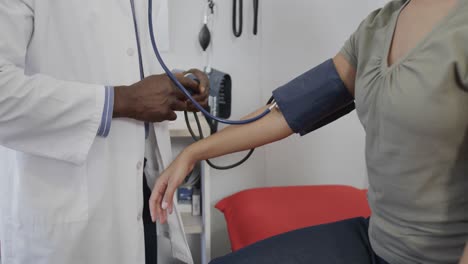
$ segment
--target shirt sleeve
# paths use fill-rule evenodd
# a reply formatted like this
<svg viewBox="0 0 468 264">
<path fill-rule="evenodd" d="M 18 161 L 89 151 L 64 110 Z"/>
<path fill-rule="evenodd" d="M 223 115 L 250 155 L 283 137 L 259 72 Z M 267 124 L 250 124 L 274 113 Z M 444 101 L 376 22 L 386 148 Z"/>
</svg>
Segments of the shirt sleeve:
<svg viewBox="0 0 468 264">
<path fill-rule="evenodd" d="M 357 67 L 358 59 L 358 55 L 357 42 L 356 44 L 358 32 L 358 30 L 351 35 L 345 43 L 340 52 L 346 59 L 356 70 Z"/>
<path fill-rule="evenodd" d="M 21 152 L 42 157 L 78 164 L 83 164 L 86 160 L 92 145 L 97 136 L 105 103 L 105 86 L 101 84 L 93 84 L 60 80 L 44 74 L 25 75 L 25 63 L 28 46 L 34 31 L 34 5 L 21 0 L 1 0 L 0 5 L 0 23 L 2 30 L 2 37 L 0 41 L 0 145 Z"/>
<path fill-rule="evenodd" d="M 103 137 L 107 137 L 110 131 L 111 123 L 113 114 L 114 98 L 114 87 L 110 86 L 106 86 L 105 89 L 105 99 L 104 106 L 102 114 L 101 121 L 99 129 L 97 133 L 98 136 Z"/>
<path fill-rule="evenodd" d="M 376 23 L 382 23 L 379 21 L 386 21 L 389 19 L 383 19 L 392 14 L 392 10 L 398 9 L 403 3 L 402 1 L 394 1 L 389 3 L 388 3 L 386 7 L 377 9 L 372 12 L 362 21 L 354 32 L 350 36 L 345 42 L 340 52 L 355 69 L 358 69 L 359 57 L 361 43 L 365 43 L 367 36 L 374 34 L 368 30 L 376 27 Z M 361 52 L 365 52 L 365 50 Z"/>
</svg>

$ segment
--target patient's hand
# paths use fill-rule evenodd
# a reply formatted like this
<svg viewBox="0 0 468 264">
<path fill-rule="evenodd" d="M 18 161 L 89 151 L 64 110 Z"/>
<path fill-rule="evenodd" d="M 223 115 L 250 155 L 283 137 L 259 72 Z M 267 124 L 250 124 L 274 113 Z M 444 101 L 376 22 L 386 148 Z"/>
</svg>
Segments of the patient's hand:
<svg viewBox="0 0 468 264">
<path fill-rule="evenodd" d="M 149 202 L 150 209 L 152 220 L 153 222 L 160 221 L 160 223 L 165 223 L 167 219 L 167 213 L 171 214 L 173 209 L 173 200 L 174 194 L 177 189 L 182 183 L 187 175 L 192 171 L 196 162 L 188 153 L 182 152 L 160 176 L 157 180 L 153 189 Z"/>
</svg>

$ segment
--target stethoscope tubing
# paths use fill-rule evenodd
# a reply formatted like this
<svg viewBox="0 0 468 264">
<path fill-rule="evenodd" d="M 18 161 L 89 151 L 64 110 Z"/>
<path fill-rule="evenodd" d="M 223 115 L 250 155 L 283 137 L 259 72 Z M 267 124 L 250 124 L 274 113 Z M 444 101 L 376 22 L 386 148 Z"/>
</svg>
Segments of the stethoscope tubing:
<svg viewBox="0 0 468 264">
<path fill-rule="evenodd" d="M 153 23 L 152 6 L 152 0 L 148 0 L 148 17 L 149 31 L 152 47 L 155 55 L 161 66 L 167 75 L 180 91 L 192 102 L 194 106 L 208 118 L 209 118 L 224 124 L 235 125 L 241 125 L 251 123 L 256 121 L 264 117 L 271 112 L 271 111 L 276 105 L 271 106 L 258 116 L 251 118 L 243 120 L 231 120 L 223 119 L 213 115 L 199 104 L 192 96 L 188 90 L 179 82 L 177 78 L 167 66 L 161 56 L 156 43 L 154 35 Z"/>
</svg>

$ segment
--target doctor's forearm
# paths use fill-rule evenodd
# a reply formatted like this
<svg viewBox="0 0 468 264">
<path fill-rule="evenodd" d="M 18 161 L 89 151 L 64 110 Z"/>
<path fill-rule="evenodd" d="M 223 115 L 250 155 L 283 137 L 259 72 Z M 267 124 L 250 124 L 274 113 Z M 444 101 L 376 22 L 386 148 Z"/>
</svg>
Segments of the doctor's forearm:
<svg viewBox="0 0 468 264">
<path fill-rule="evenodd" d="M 261 146 L 280 140 L 289 136 L 293 133 L 280 111 L 276 108 L 274 108 L 271 113 L 256 122 L 245 125 L 235 126 L 230 126 L 213 135 L 190 146 L 184 150 L 183 154 L 187 155 L 192 159 L 196 161 L 208 159 Z M 246 118 L 255 116 L 263 112 L 267 108 L 265 107 L 245 117 Z"/>
</svg>

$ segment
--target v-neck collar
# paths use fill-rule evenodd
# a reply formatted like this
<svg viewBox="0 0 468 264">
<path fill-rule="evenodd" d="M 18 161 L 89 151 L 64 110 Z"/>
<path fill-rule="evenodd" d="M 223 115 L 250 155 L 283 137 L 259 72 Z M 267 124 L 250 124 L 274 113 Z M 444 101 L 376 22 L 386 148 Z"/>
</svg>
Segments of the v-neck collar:
<svg viewBox="0 0 468 264">
<path fill-rule="evenodd" d="M 435 24 L 432 28 L 422 39 L 418 41 L 416 45 L 412 48 L 390 65 L 388 63 L 390 54 L 390 50 L 393 44 L 394 38 L 398 24 L 399 18 L 402 12 L 408 5 L 412 0 L 407 0 L 394 15 L 392 23 L 392 30 L 389 30 L 387 35 L 386 42 L 386 48 L 382 62 L 382 66 L 385 71 L 389 72 L 399 65 L 405 61 L 431 38 L 434 34 L 437 31 L 453 17 L 456 12 L 460 9 L 464 0 L 458 0 L 454 7 L 439 21 Z"/>
</svg>

